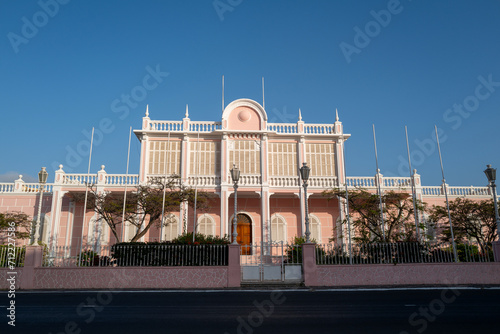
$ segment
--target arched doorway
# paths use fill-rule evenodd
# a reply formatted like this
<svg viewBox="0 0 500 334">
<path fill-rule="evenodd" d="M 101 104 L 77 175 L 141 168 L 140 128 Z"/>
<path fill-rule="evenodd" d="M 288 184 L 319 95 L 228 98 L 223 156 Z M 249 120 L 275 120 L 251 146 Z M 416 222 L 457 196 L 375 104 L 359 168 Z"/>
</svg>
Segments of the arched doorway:
<svg viewBox="0 0 500 334">
<path fill-rule="evenodd" d="M 241 255 L 251 255 L 251 248 L 250 246 L 252 242 L 252 225 L 251 220 L 249 216 L 245 214 L 237 214 L 237 241 L 241 246 Z M 231 225 L 231 232 L 233 229 L 234 219 Z"/>
</svg>

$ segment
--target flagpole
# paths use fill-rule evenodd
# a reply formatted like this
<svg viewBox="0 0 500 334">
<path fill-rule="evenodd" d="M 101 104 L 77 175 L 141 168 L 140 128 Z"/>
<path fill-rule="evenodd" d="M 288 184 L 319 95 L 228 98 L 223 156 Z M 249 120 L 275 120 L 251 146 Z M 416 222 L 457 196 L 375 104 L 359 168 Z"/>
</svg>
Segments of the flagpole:
<svg viewBox="0 0 500 334">
<path fill-rule="evenodd" d="M 414 179 L 414 175 L 412 175 L 412 168 L 410 154 L 409 143 L 408 139 L 407 126 L 405 126 L 406 143 L 407 147 L 408 159 L 410 175 L 410 179 L 412 188 L 412 195 L 414 211 L 415 222 L 416 232 L 417 241 L 420 241 L 419 223 L 418 210 L 417 212 L 416 201 L 416 197 Z"/>
<path fill-rule="evenodd" d="M 121 240 L 123 243 L 124 239 L 124 233 L 126 226 L 125 218 L 126 204 L 127 191 L 128 181 L 129 165 L 130 151 L 131 137 L 132 127 L 130 127 L 129 136 L 128 146 L 127 161 L 126 172 L 125 183 L 124 198 L 123 202 L 122 221 L 122 227 Z"/>
<path fill-rule="evenodd" d="M 82 252 L 83 246 L 84 230 L 86 214 L 87 203 L 88 193 L 88 185 L 90 178 L 90 174 L 91 160 L 93 144 L 94 131 L 94 127 L 93 126 L 92 130 L 90 147 L 88 168 L 87 179 L 85 183 L 86 185 L 85 199 L 84 203 L 83 216 L 82 227 L 81 240 L 79 258 L 79 262 L 80 264 Z M 88 231 L 89 233 L 90 235 L 90 231 Z"/>
<path fill-rule="evenodd" d="M 224 103 L 224 74 L 222 77 L 222 113 L 223 113 L 225 108 Z"/>
<path fill-rule="evenodd" d="M 454 234 L 451 218 L 450 210 L 449 205 L 448 193 L 446 183 L 441 153 L 440 146 L 440 144 L 437 130 L 437 126 L 435 124 L 435 131 L 437 142 L 441 168 L 442 174 L 442 182 L 443 182 L 446 201 L 450 228 L 454 257 L 455 262 L 458 262 L 458 259 Z"/>
<path fill-rule="evenodd" d="M 342 136 L 343 141 L 342 146 L 343 159 L 344 179 L 346 195 L 346 210 L 347 214 L 348 230 L 348 234 L 349 256 L 349 262 L 352 266 L 353 263 L 352 254 L 352 244 L 351 229 L 351 225 L 349 207 L 349 202 L 348 204 L 349 198 L 348 191 L 347 176 L 345 158 L 345 139 L 343 135 Z"/>
<path fill-rule="evenodd" d="M 196 222 L 197 208 L 196 210 L 197 202 L 198 185 L 198 181 L 199 167 L 198 169 L 199 161 L 199 136 L 200 132 L 198 128 L 197 141 L 196 147 L 197 147 L 195 158 L 195 162 L 194 166 L 196 171 L 196 175 L 195 180 L 196 180 L 195 185 L 195 191 L 194 206 L 193 211 L 194 209 L 193 216 L 194 214 L 193 221 L 193 242 L 195 241 L 196 229 Z"/>
<path fill-rule="evenodd" d="M 265 109 L 265 103 L 264 88 L 264 77 L 262 77 L 262 97 L 263 105 L 263 109 Z"/>
<path fill-rule="evenodd" d="M 167 168 L 167 163 L 169 163 L 168 156 L 169 158 L 170 148 L 170 128 L 169 128 L 167 140 L 167 151 L 165 155 L 165 161 L 164 165 L 165 171 L 165 184 L 163 189 L 162 210 L 161 218 L 160 235 L 160 240 L 161 242 L 163 237 L 164 221 L 165 199 L 166 195 L 166 181 L 168 176 L 167 173 L 168 173 Z"/>
<path fill-rule="evenodd" d="M 383 210 L 382 195 L 380 181 L 380 180 L 379 176 L 377 182 L 378 188 L 381 216 L 381 221 L 383 236 L 384 243 L 386 239 L 385 232 L 384 215 Z M 374 146 L 376 162 L 376 175 L 378 176 L 380 171 L 378 163 L 378 159 L 377 146 L 376 142 L 375 127 L 373 123 L 372 126 L 373 130 Z"/>
</svg>

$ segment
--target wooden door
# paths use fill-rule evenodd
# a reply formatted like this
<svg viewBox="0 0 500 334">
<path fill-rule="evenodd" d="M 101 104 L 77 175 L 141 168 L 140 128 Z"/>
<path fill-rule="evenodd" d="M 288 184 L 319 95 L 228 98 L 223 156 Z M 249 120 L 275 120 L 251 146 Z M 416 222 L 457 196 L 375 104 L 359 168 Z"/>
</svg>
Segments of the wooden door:
<svg viewBox="0 0 500 334">
<path fill-rule="evenodd" d="M 251 248 L 250 246 L 252 242 L 252 228 L 250 219 L 247 215 L 243 214 L 237 214 L 237 231 L 238 235 L 237 237 L 237 241 L 241 246 L 241 255 L 251 255 Z M 231 231 L 233 227 L 232 225 Z"/>
</svg>

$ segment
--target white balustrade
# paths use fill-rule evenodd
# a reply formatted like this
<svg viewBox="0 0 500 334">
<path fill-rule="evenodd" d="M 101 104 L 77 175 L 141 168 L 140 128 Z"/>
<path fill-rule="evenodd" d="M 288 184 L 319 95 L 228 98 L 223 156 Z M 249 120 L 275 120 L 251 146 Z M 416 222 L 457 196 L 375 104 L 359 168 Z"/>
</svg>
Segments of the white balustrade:
<svg viewBox="0 0 500 334">
<path fill-rule="evenodd" d="M 348 187 L 373 188 L 377 187 L 376 186 L 375 179 L 374 177 L 347 177 L 346 179 Z"/>
<path fill-rule="evenodd" d="M 444 193 L 442 191 L 442 187 L 440 186 L 423 186 L 422 189 L 422 194 L 425 196 L 437 196 L 444 195 Z"/>
<path fill-rule="evenodd" d="M 275 187 L 298 187 L 300 186 L 299 181 L 299 177 L 297 176 L 273 176 L 275 177 L 270 177 L 269 182 L 270 186 Z"/>
<path fill-rule="evenodd" d="M 191 186 L 195 186 L 197 185 L 202 187 L 211 186 L 215 186 L 220 185 L 220 177 L 218 176 L 213 176 L 202 175 L 198 176 L 189 176 L 187 179 L 187 185 Z"/>
<path fill-rule="evenodd" d="M 305 124 L 304 127 L 304 133 L 309 134 L 333 134 L 334 132 L 334 127 L 333 125 L 325 124 Z"/>
<path fill-rule="evenodd" d="M 64 174 L 63 177 L 62 183 L 66 185 L 78 185 L 93 184 L 97 184 L 97 174 Z"/>
<path fill-rule="evenodd" d="M 183 122 L 181 121 L 152 121 L 148 123 L 148 128 L 147 130 L 159 131 L 163 131 L 178 132 L 183 130 Z"/>
<path fill-rule="evenodd" d="M 257 185 L 261 185 L 261 176 L 259 175 L 240 175 L 240 179 L 239 180 L 238 185 L 245 186 Z M 230 174 L 228 180 L 232 180 Z"/>
<path fill-rule="evenodd" d="M 281 134 L 292 134 L 298 133 L 297 123 L 268 123 L 267 128 L 267 130 Z"/>
<path fill-rule="evenodd" d="M 411 189 L 411 179 L 408 177 L 383 177 L 382 180 L 382 187 L 385 188 L 403 188 L 410 187 Z"/>
<path fill-rule="evenodd" d="M 314 176 L 309 178 L 308 185 L 310 187 L 325 188 L 331 188 L 338 187 L 337 177 L 314 177 Z"/>
<path fill-rule="evenodd" d="M 106 174 L 105 177 L 105 184 L 108 185 L 120 186 L 129 185 L 138 185 L 139 181 L 139 176 L 136 174 L 128 174 L 130 175 L 122 174 Z"/>
<path fill-rule="evenodd" d="M 194 132 L 211 132 L 222 129 L 222 123 L 220 122 L 211 122 L 199 121 L 189 122 L 189 131 Z"/>
<path fill-rule="evenodd" d="M 14 192 L 14 183 L 0 183 L 0 193 L 7 193 Z"/>
<path fill-rule="evenodd" d="M 18 192 L 25 193 L 37 193 L 41 190 L 39 188 L 40 184 L 38 183 L 22 183 Z M 0 183 L 0 193 L 11 193 L 16 192 L 15 189 L 15 184 L 13 183 Z M 48 193 L 52 192 L 53 185 L 52 183 L 48 183 L 44 185 L 44 193 Z"/>
<path fill-rule="evenodd" d="M 472 186 L 468 187 L 450 186 L 452 187 L 447 187 L 449 195 L 452 196 L 491 196 L 490 192 L 488 187 L 474 187 Z"/>
</svg>

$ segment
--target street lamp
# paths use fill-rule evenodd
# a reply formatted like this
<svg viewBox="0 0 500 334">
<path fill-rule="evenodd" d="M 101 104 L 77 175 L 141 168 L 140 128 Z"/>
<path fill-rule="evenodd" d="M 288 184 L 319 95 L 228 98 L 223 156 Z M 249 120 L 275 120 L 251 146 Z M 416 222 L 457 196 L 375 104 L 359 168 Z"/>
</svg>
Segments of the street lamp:
<svg viewBox="0 0 500 334">
<path fill-rule="evenodd" d="M 304 162 L 302 167 L 300 168 L 300 172 L 303 183 L 305 199 L 305 229 L 306 243 L 310 243 L 309 219 L 308 214 L 308 208 L 307 187 L 307 182 L 309 178 L 311 168 L 306 165 L 308 164 Z"/>
<path fill-rule="evenodd" d="M 494 203 L 495 215 L 497 226 L 497 233 L 500 241 L 500 221 L 497 203 L 496 186 L 495 182 L 496 178 L 496 168 L 492 168 L 490 164 L 489 165 L 488 163 L 487 168 L 484 172 L 492 188 L 493 198 Z"/>
<path fill-rule="evenodd" d="M 230 170 L 231 174 L 231 177 L 234 184 L 234 209 L 233 228 L 233 232 L 232 234 L 233 240 L 232 244 L 238 244 L 237 241 L 237 193 L 238 183 L 240 176 L 240 170 L 235 166 L 237 165 L 233 164 L 233 168 Z"/>
<path fill-rule="evenodd" d="M 43 192 L 44 186 L 47 180 L 48 174 L 46 170 L 46 167 L 42 167 L 41 171 L 38 174 L 39 184 L 39 189 L 40 193 L 39 198 L 39 203 L 37 219 L 35 223 L 35 233 L 33 239 L 33 244 L 38 242 L 38 240 L 40 236 L 39 230 L 41 219 L 41 214 L 42 202 Z"/>
</svg>

